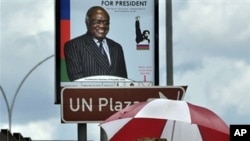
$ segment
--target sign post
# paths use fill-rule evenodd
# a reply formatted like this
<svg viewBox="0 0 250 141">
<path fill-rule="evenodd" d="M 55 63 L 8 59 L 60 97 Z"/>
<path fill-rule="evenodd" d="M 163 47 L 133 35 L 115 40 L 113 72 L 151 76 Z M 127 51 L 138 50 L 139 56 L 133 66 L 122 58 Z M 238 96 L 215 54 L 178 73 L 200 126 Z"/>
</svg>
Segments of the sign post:
<svg viewBox="0 0 250 141">
<path fill-rule="evenodd" d="M 61 116 L 62 122 L 67 123 L 83 123 L 96 122 L 100 122 L 104 120 L 113 114 L 123 109 L 128 106 L 132 105 L 132 104 L 146 101 L 158 98 L 164 98 L 177 100 L 181 100 L 186 92 L 187 86 L 163 86 L 165 87 L 157 86 L 152 86 L 148 87 L 111 87 L 95 88 L 91 87 L 87 88 L 67 87 L 62 90 L 61 97 Z"/>
</svg>

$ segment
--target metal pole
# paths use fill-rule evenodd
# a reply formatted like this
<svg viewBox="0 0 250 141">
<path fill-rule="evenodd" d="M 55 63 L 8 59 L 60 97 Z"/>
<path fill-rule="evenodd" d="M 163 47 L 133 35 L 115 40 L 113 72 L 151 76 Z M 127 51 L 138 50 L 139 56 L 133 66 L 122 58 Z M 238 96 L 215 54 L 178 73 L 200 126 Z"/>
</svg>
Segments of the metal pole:
<svg viewBox="0 0 250 141">
<path fill-rule="evenodd" d="M 6 96 L 4 91 L 2 87 L 0 86 L 2 94 L 3 94 L 5 101 L 5 102 L 7 106 L 8 115 L 9 123 L 9 130 L 11 133 L 12 121 L 12 114 L 14 106 L 15 101 L 19 91 L 21 87 L 30 74 L 39 66 L 46 61 L 54 56 L 55 55 L 52 55 L 44 59 L 32 68 L 25 76 L 22 80 L 17 89 L 11 104 L 11 107 L 9 104 Z"/>
<path fill-rule="evenodd" d="M 100 127 L 101 139 L 99 140 L 103 141 L 107 141 L 108 140 L 107 137 L 106 132 L 101 128 Z"/>
<path fill-rule="evenodd" d="M 2 93 L 7 107 L 8 114 L 8 118 L 9 122 L 8 120 L 9 124 L 9 130 L 11 133 L 11 119 L 10 121 L 11 113 L 10 115 L 11 111 L 10 113 L 10 107 L 5 93 L 4 90 L 0 84 L 0 89 Z"/>
<path fill-rule="evenodd" d="M 172 33 L 173 35 L 172 30 L 172 0 L 166 0 L 166 36 L 167 34 L 166 39 L 167 48 L 166 50 L 167 58 L 166 56 L 167 61 L 166 59 L 167 65 L 166 63 L 167 71 L 167 85 L 173 85 L 174 81 L 173 83 L 173 38 Z"/>
<path fill-rule="evenodd" d="M 87 124 L 85 123 L 79 123 L 77 124 L 78 136 L 78 141 L 87 141 Z"/>
<path fill-rule="evenodd" d="M 166 0 L 166 31 L 166 37 L 167 47 L 166 51 L 167 57 L 166 63 L 167 61 L 167 85 L 172 85 L 174 84 L 173 79 L 173 35 L 172 18 L 172 0 Z M 173 136 L 175 129 L 175 122 L 176 124 L 175 120 L 172 128 L 171 141 L 173 141 Z"/>
</svg>

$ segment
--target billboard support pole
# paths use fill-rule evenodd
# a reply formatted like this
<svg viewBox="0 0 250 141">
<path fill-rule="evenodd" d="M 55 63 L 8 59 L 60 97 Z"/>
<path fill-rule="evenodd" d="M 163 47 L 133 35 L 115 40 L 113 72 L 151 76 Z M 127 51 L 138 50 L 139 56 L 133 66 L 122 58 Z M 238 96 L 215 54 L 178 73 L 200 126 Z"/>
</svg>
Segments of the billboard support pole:
<svg viewBox="0 0 250 141">
<path fill-rule="evenodd" d="M 100 129 L 101 137 L 100 141 L 107 141 L 107 136 L 105 132 L 101 127 Z"/>
<path fill-rule="evenodd" d="M 166 31 L 167 29 L 166 33 L 167 37 L 166 35 L 166 41 L 167 47 L 166 52 L 167 58 L 166 56 L 167 61 L 166 59 L 167 65 L 166 63 L 167 69 L 166 67 L 167 71 L 167 85 L 173 85 L 174 81 L 173 83 L 173 40 L 172 29 L 173 31 L 172 26 L 172 0 L 166 0 Z"/>
<path fill-rule="evenodd" d="M 78 141 L 87 141 L 87 124 L 85 123 L 79 123 L 77 124 L 78 136 Z"/>
</svg>

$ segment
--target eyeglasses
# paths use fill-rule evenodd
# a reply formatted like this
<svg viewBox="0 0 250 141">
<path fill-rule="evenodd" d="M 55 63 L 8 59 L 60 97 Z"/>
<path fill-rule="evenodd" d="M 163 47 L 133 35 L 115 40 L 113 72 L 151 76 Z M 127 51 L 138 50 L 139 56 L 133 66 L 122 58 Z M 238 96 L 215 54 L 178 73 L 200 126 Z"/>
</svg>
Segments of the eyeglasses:
<svg viewBox="0 0 250 141">
<path fill-rule="evenodd" d="M 105 25 L 109 25 L 110 24 L 109 21 L 105 20 L 90 20 L 91 24 L 96 25 L 101 25 L 101 24 Z"/>
</svg>

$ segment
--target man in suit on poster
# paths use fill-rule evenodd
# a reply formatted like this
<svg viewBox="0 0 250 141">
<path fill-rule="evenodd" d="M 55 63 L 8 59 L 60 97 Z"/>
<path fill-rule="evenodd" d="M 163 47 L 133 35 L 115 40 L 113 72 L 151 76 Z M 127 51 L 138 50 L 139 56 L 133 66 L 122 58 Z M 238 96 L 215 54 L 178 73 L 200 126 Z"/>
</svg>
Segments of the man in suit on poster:
<svg viewBox="0 0 250 141">
<path fill-rule="evenodd" d="M 87 31 L 86 33 L 69 41 L 65 43 L 64 49 L 67 73 L 70 81 L 73 81 L 87 76 L 104 75 L 118 76 L 120 77 L 127 78 L 127 73 L 125 60 L 123 51 L 122 46 L 118 43 L 111 39 L 106 37 L 109 31 L 110 19 L 109 15 L 105 9 L 99 6 L 95 6 L 90 8 L 87 12 L 85 20 Z"/>
</svg>

